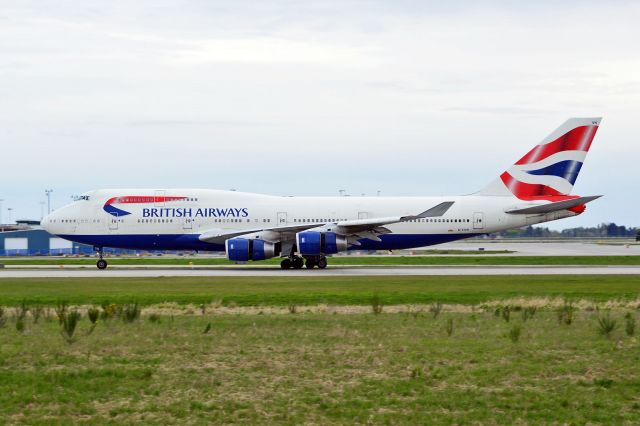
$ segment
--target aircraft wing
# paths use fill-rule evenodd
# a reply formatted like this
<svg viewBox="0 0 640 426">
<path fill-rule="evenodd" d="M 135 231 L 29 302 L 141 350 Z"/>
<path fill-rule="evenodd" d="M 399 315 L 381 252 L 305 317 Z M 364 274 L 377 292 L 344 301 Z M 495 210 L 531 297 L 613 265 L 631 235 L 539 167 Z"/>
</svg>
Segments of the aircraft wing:
<svg viewBox="0 0 640 426">
<path fill-rule="evenodd" d="M 286 233 L 295 233 L 324 225 L 320 223 L 310 223 L 308 224 L 304 224 L 292 226 L 285 226 L 266 228 L 257 228 L 249 230 L 212 229 L 201 234 L 199 238 L 202 241 L 212 243 L 218 243 L 223 244 L 227 239 L 264 232 L 272 232 L 285 234 Z"/>
<path fill-rule="evenodd" d="M 355 233 L 386 225 L 424 218 L 435 217 L 439 217 L 445 214 L 454 203 L 450 201 L 441 203 L 419 214 L 415 215 L 398 216 L 342 221 L 335 224 L 336 228 L 343 232 L 336 231 L 337 233 L 344 234 Z"/>
<path fill-rule="evenodd" d="M 363 219 L 326 223 L 312 223 L 296 225 L 280 226 L 247 230 L 213 229 L 205 232 L 199 236 L 200 241 L 222 244 L 229 239 L 243 236 L 255 238 L 259 233 L 261 238 L 271 241 L 293 240 L 297 232 L 314 229 L 319 231 L 334 232 L 343 235 L 377 239 L 374 234 L 381 234 L 390 232 L 384 225 L 431 217 L 439 217 L 446 213 L 455 202 L 449 201 L 437 205 L 416 215 L 397 216 Z"/>
<path fill-rule="evenodd" d="M 580 197 L 572 199 L 527 207 L 518 208 L 507 210 L 506 213 L 513 214 L 541 214 L 564 210 L 583 205 L 601 197 L 602 196 L 587 196 L 585 197 Z"/>
</svg>

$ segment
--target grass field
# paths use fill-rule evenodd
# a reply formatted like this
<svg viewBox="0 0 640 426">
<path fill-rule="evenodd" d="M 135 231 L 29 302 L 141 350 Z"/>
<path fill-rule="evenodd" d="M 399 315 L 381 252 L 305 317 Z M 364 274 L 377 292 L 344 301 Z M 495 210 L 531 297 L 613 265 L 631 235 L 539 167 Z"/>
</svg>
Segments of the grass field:
<svg viewBox="0 0 640 426">
<path fill-rule="evenodd" d="M 138 302 L 143 305 L 171 302 L 196 304 L 218 302 L 223 305 L 254 306 L 273 306 L 330 304 L 343 305 L 367 305 L 375 294 L 386 304 L 414 304 L 435 302 L 465 304 L 479 304 L 490 300 L 520 297 L 555 297 L 601 301 L 616 299 L 634 300 L 640 297 L 640 276 L 627 275 L 621 276 L 599 275 L 555 276 L 481 276 L 319 277 L 171 277 L 149 278 L 22 278 L 18 279 L 6 278 L 0 279 L 0 305 L 16 305 L 25 300 L 30 303 L 54 303 L 64 301 L 75 304 L 98 304 L 108 301 L 116 303 Z"/>
<path fill-rule="evenodd" d="M 0 416 L 3 422 L 33 424 L 105 423 L 194 424 L 222 423 L 261 424 L 615 424 L 637 424 L 640 420 L 640 346 L 636 337 L 625 335 L 622 310 L 610 312 L 618 325 L 608 338 L 598 332 L 597 312 L 576 312 L 570 325 L 558 323 L 556 312 L 539 311 L 525 323 L 520 312 L 512 312 L 509 322 L 491 312 L 441 313 L 436 319 L 431 313 L 383 314 L 344 315 L 312 314 L 154 317 L 153 323 L 146 315 L 131 325 L 118 319 L 99 320 L 91 335 L 89 320 L 81 319 L 72 344 L 62 338 L 57 319 L 28 320 L 23 332 L 18 332 L 12 318 L 0 330 Z"/>
<path fill-rule="evenodd" d="M 640 420 L 640 344 L 635 329 L 629 332 L 629 324 L 640 320 L 640 276 L 551 276 L 441 277 L 287 277 L 40 279 L 0 279 L 0 423 L 41 424 L 120 424 L 127 423 L 168 424 L 563 424 L 638 424 Z M 61 301 L 80 306 L 81 318 L 71 338 L 65 336 L 55 311 Z M 85 309 L 90 305 L 104 305 L 112 315 L 104 317 L 105 307 L 98 307 L 101 316 L 93 327 Z M 137 301 L 143 308 L 141 317 L 126 323 L 126 306 Z M 614 320 L 613 330 L 606 336 L 598 320 Z M 541 300 L 559 302 L 532 309 Z"/>
<path fill-rule="evenodd" d="M 337 266 L 348 265 L 386 266 L 399 265 L 559 265 L 640 265 L 640 256 L 494 256 L 440 256 L 426 255 L 424 256 L 340 256 L 328 258 L 329 264 Z M 122 258 L 106 258 L 110 265 L 179 265 L 224 266 L 236 264 L 223 258 L 186 257 L 188 258 L 159 257 Z M 59 257 L 53 258 L 43 257 L 26 259 L 14 258 L 3 258 L 0 262 L 6 265 L 86 265 L 95 268 L 96 258 L 69 258 Z M 250 262 L 249 265 L 279 265 L 281 259 L 275 258 L 258 262 Z"/>
</svg>

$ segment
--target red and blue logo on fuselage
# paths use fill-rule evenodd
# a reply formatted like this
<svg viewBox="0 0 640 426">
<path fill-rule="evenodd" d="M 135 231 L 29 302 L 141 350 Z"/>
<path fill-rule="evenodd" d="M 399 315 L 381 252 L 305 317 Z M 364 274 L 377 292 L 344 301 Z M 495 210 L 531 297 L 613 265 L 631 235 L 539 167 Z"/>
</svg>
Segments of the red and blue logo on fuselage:
<svg viewBox="0 0 640 426">
<path fill-rule="evenodd" d="M 119 197 L 114 197 L 108 200 L 103 207 L 103 210 L 113 216 L 120 217 L 132 214 L 127 211 L 114 206 L 114 204 L 147 204 L 152 203 L 156 204 L 174 201 L 178 201 L 187 199 L 187 197 L 163 196 L 123 196 Z"/>
</svg>

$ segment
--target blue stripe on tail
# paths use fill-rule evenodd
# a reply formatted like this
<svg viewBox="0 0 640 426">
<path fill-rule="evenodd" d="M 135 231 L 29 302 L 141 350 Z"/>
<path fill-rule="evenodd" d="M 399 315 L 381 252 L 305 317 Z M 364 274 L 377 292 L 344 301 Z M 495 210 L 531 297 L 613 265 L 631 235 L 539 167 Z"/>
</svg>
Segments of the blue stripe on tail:
<svg viewBox="0 0 640 426">
<path fill-rule="evenodd" d="M 534 175 L 540 175 L 555 176 L 563 178 L 573 185 L 577 178 L 583 163 L 575 160 L 565 160 L 548 166 L 541 169 L 527 171 L 525 172 Z"/>
</svg>

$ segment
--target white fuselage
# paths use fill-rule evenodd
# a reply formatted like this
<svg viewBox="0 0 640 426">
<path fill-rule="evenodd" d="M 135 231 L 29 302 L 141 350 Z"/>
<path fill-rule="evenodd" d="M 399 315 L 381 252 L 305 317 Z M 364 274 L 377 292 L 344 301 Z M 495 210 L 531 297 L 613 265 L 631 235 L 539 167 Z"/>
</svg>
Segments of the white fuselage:
<svg viewBox="0 0 640 426">
<path fill-rule="evenodd" d="M 165 190 L 143 189 L 106 189 L 88 192 L 72 203 L 53 212 L 43 220 L 43 227 L 53 234 L 75 241 L 100 247 L 115 247 L 146 250 L 201 250 L 224 251 L 224 245 L 199 241 L 199 236 L 212 230 L 239 232 L 316 223 L 320 226 L 329 223 L 402 215 L 406 216 L 415 215 L 443 202 L 452 201 L 453 205 L 442 217 L 426 218 L 384 225 L 391 232 L 378 241 L 362 239 L 362 245 L 351 248 L 376 249 L 396 249 L 426 246 L 576 215 L 568 210 L 546 214 L 520 215 L 504 213 L 516 206 L 528 204 L 511 196 L 396 197 L 284 197 L 229 191 L 198 189 L 175 189 Z"/>
</svg>

